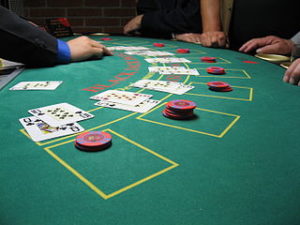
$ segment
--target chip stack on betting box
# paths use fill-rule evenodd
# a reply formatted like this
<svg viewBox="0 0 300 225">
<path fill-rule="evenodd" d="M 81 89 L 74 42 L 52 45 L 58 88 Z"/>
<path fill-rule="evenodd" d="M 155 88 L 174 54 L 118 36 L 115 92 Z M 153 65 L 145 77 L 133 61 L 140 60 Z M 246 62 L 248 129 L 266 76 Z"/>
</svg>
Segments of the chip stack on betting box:
<svg viewBox="0 0 300 225">
<path fill-rule="evenodd" d="M 162 111 L 163 116 L 168 117 L 166 118 L 181 120 L 186 120 L 191 119 L 195 117 L 195 115 L 193 111 L 196 107 L 196 105 L 194 102 L 187 100 L 175 100 L 171 101 L 166 104 L 166 108 Z"/>
<path fill-rule="evenodd" d="M 231 86 L 228 83 L 220 81 L 211 81 L 213 82 L 208 82 L 207 85 L 208 85 L 210 90 L 220 92 L 229 92 L 233 90 Z"/>
<path fill-rule="evenodd" d="M 74 143 L 76 148 L 83 151 L 93 152 L 100 151 L 106 149 L 111 146 L 112 142 L 112 138 L 110 134 L 105 132 L 99 131 L 88 131 L 90 132 L 85 132 L 76 137 L 75 143 Z"/>
</svg>

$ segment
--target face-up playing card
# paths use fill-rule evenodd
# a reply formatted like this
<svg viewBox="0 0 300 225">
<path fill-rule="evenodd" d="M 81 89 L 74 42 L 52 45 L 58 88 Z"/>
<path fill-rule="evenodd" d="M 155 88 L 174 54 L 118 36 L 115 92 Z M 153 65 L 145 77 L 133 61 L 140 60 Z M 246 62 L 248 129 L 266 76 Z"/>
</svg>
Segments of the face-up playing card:
<svg viewBox="0 0 300 225">
<path fill-rule="evenodd" d="M 39 108 L 30 110 L 28 112 L 33 115 L 37 117 L 46 123 L 53 127 L 56 127 L 67 124 L 72 123 L 83 120 L 89 119 L 95 116 L 87 112 L 67 103 L 59 103 L 61 104 L 57 104 Z"/>
<path fill-rule="evenodd" d="M 109 108 L 119 109 L 129 111 L 141 113 L 144 113 L 148 111 L 160 103 L 162 101 L 150 99 L 148 99 L 144 101 L 135 106 L 127 105 L 118 103 L 103 101 L 96 102 L 95 105 L 104 107 Z"/>
<path fill-rule="evenodd" d="M 199 75 L 199 71 L 198 73 L 197 69 L 180 68 L 171 67 L 171 69 L 164 69 L 159 71 L 160 74 L 167 75 L 171 74 L 184 75 L 193 75 L 197 76 Z"/>
<path fill-rule="evenodd" d="M 106 91 L 91 97 L 90 99 L 97 100 L 107 101 L 111 102 L 118 103 L 135 106 L 136 105 L 152 97 L 152 95 L 136 93 L 134 92 L 121 91 L 115 90 L 110 90 Z"/>
<path fill-rule="evenodd" d="M 76 123 L 72 123 L 64 125 L 57 127 L 52 127 L 36 117 L 32 116 L 31 117 L 27 117 L 19 119 L 20 122 L 23 126 L 33 141 L 42 141 L 55 138 L 73 134 L 78 133 L 84 131 L 84 129 L 80 125 Z"/>
<path fill-rule="evenodd" d="M 27 82 L 21 82 L 10 88 L 10 90 L 54 90 L 63 82 L 61 81 L 29 81 Z"/>
<path fill-rule="evenodd" d="M 162 51 L 127 51 L 123 53 L 126 53 L 124 54 L 133 55 L 149 56 L 170 56 L 174 55 L 173 53 Z"/>
<path fill-rule="evenodd" d="M 113 50 L 120 51 L 136 51 L 149 50 L 149 48 L 141 46 L 115 46 L 111 47 L 107 47 L 107 49 L 113 51 Z"/>
<path fill-rule="evenodd" d="M 159 80 L 140 80 L 131 85 L 132 86 L 142 88 L 159 91 L 175 94 L 181 95 L 194 88 L 194 86 L 186 85 L 180 82 L 163 81 Z"/>
<path fill-rule="evenodd" d="M 148 67 L 149 72 L 158 73 L 162 72 L 163 71 L 176 70 L 180 71 L 178 70 L 182 70 L 186 68 L 184 67 L 175 67 L 165 66 L 167 67 L 163 66 L 150 66 L 152 67 Z"/>
<path fill-rule="evenodd" d="M 191 63 L 191 61 L 184 58 L 178 58 L 172 57 L 174 58 L 169 58 L 165 57 L 167 58 L 146 58 L 145 61 L 147 61 L 149 63 Z"/>
</svg>

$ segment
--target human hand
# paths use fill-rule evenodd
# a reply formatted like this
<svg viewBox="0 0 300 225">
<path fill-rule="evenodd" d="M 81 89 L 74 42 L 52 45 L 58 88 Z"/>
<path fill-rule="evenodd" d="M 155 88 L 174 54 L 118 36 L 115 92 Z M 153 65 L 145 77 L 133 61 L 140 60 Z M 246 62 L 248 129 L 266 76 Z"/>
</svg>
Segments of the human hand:
<svg viewBox="0 0 300 225">
<path fill-rule="evenodd" d="M 71 40 L 67 42 L 68 45 L 70 49 L 71 55 L 71 60 L 74 61 L 80 61 L 85 60 L 91 58 L 99 58 L 104 55 L 112 55 L 112 53 L 103 45 L 98 42 L 91 39 L 85 36 L 83 36 Z"/>
<path fill-rule="evenodd" d="M 247 53 L 256 50 L 257 53 L 268 54 L 290 54 L 294 43 L 290 40 L 280 38 L 276 36 L 265 36 L 267 37 L 260 38 L 256 38 L 252 39 L 244 44 L 239 50 L 239 51 Z"/>
<path fill-rule="evenodd" d="M 291 84 L 300 86 L 300 58 L 296 60 L 295 60 L 287 70 L 284 75 L 283 80 L 284 82 L 289 83 Z"/>
<path fill-rule="evenodd" d="M 201 39 L 201 34 L 195 33 L 185 33 L 181 34 L 176 34 L 175 37 L 176 40 L 181 41 L 195 43 L 199 44 Z"/>
<path fill-rule="evenodd" d="M 224 47 L 226 44 L 226 37 L 224 32 L 218 31 L 208 31 L 210 32 L 205 32 L 201 34 L 201 44 L 206 47 Z"/>
<path fill-rule="evenodd" d="M 129 34 L 134 31 L 138 30 L 141 26 L 141 22 L 142 22 L 143 15 L 139 15 L 137 16 L 132 19 L 124 26 L 123 31 L 124 34 Z"/>
</svg>

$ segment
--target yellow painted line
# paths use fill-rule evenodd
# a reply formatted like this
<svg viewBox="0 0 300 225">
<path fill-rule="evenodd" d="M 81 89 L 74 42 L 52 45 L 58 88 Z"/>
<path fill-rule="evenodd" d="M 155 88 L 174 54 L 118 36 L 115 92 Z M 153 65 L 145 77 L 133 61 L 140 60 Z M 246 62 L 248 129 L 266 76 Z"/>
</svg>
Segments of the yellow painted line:
<svg viewBox="0 0 300 225">
<path fill-rule="evenodd" d="M 221 139 L 233 126 L 240 118 L 240 116 L 237 116 L 231 123 L 220 135 Z"/>
<path fill-rule="evenodd" d="M 46 148 L 44 148 L 45 150 L 49 154 L 62 165 L 67 169 L 74 175 L 84 183 L 91 189 L 96 193 L 102 197 L 102 198 L 107 199 L 108 197 L 105 193 L 98 188 L 72 167 L 58 156 L 53 152 L 50 149 L 50 147 Z"/>
</svg>

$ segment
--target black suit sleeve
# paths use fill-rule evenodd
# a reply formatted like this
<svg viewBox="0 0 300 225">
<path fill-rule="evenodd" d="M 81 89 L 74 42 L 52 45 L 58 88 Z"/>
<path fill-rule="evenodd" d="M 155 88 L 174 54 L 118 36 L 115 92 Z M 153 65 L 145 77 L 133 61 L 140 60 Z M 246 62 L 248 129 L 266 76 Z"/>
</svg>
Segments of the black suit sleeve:
<svg viewBox="0 0 300 225">
<path fill-rule="evenodd" d="M 56 38 L 34 26 L 10 11 L 0 5 L 0 58 L 23 63 L 29 66 L 51 66 L 57 64 L 57 42 Z"/>
<path fill-rule="evenodd" d="M 138 13 L 144 14 L 142 21 L 141 28 L 141 34 L 148 36 L 170 38 L 172 33 L 178 34 L 179 33 L 200 33 L 202 29 L 201 28 L 200 8 L 199 4 L 199 0 L 180 0 L 176 1 L 174 0 L 170 1 L 164 0 L 140 0 L 138 4 Z"/>
</svg>

